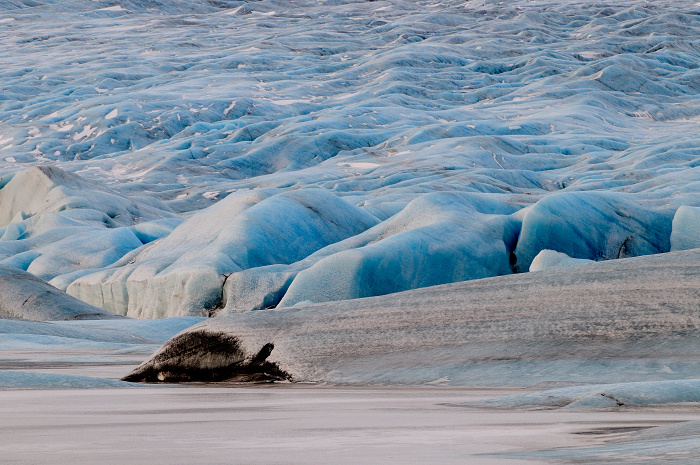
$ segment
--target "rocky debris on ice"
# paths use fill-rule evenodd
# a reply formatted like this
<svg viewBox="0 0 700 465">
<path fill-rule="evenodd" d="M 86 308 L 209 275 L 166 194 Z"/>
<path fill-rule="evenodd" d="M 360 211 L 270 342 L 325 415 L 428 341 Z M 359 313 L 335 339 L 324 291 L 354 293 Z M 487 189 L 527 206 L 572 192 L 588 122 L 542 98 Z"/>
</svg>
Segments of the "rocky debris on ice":
<svg viewBox="0 0 700 465">
<path fill-rule="evenodd" d="M 130 375 L 127 379 L 174 381 L 201 378 L 215 379 L 220 374 L 252 378 L 283 373 L 285 377 L 298 381 L 360 384 L 393 383 L 421 384 L 439 380 L 455 385 L 528 385 L 549 382 L 605 383 L 666 380 L 692 378 L 700 368 L 698 297 L 700 252 L 695 250 L 593 263 L 589 265 L 490 278 L 413 290 L 384 296 L 230 315 L 209 319 L 174 337 Z M 214 351 L 210 347 L 232 347 Z"/>
</svg>

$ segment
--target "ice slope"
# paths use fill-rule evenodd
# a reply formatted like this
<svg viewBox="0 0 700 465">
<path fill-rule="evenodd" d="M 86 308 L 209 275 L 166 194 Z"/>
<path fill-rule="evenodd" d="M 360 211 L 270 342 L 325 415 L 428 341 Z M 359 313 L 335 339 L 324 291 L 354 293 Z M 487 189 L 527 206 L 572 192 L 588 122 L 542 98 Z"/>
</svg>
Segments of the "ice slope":
<svg viewBox="0 0 700 465">
<path fill-rule="evenodd" d="M 527 270 L 541 249 L 556 250 L 573 258 L 599 260 L 669 251 L 694 228 L 680 207 L 699 207 L 700 113 L 700 8 L 693 0 L 646 2 L 509 1 L 307 0 L 218 1 L 102 0 L 0 0 L 0 164 L 1 258 L 107 310 L 147 317 L 235 312 L 297 303 L 384 294 L 428 285 Z M 154 243 L 180 228 L 175 237 L 192 238 L 201 230 L 191 219 L 231 196 L 266 195 L 267 189 L 280 189 L 279 195 L 334 196 L 381 222 L 323 238 L 291 225 L 279 235 L 310 246 L 289 251 L 278 244 L 231 239 L 227 246 L 205 244 L 226 232 L 212 228 L 188 249 Z M 48 171 L 73 173 L 85 181 L 61 174 L 56 189 L 30 191 Z M 62 211 L 40 211 L 50 192 L 64 192 Z M 251 261 L 251 266 L 221 266 L 239 260 L 247 251 L 277 258 Z M 189 284 L 175 296 L 171 290 L 179 275 Z M 174 248 L 197 258 L 191 261 L 172 259 Z M 26 183 L 11 180 L 13 175 L 35 179 Z M 279 204 L 273 215 L 292 213 Z M 199 258 L 214 264 L 197 269 Z"/>
<path fill-rule="evenodd" d="M 88 304 L 64 293 L 31 274 L 15 268 L 0 265 L 0 317 L 18 318 L 38 321 L 55 320 L 90 319 L 103 319 L 118 318 L 119 316 Z"/>
<path fill-rule="evenodd" d="M 132 381 L 175 381 L 199 379 L 227 379 L 290 378 L 297 381 L 360 384 L 392 384 L 503 385 L 526 386 L 548 383 L 601 383 L 673 380 L 695 378 L 700 367 L 699 315 L 700 250 L 694 250 L 600 262 L 585 265 L 455 283 L 375 297 L 215 317 L 178 334 L 125 379 Z"/>
<path fill-rule="evenodd" d="M 686 379 L 684 380 L 674 380 L 577 386 L 548 390 L 532 393 L 499 397 L 483 401 L 471 402 L 459 404 L 465 406 L 492 408 L 554 408 L 577 409 L 610 409 L 624 407 L 637 407 L 667 404 L 696 403 L 700 402 L 700 379 Z"/>
<path fill-rule="evenodd" d="M 673 224 L 671 238 L 671 250 L 685 250 L 700 247 L 700 209 L 696 207 L 681 206 L 676 212 L 673 219 Z"/>
</svg>

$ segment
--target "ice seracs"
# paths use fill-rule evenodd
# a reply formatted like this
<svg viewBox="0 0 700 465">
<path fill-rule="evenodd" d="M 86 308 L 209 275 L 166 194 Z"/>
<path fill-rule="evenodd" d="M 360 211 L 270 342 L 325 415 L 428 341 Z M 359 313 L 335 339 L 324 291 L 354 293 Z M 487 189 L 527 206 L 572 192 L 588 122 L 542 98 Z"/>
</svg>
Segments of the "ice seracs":
<svg viewBox="0 0 700 465">
<path fill-rule="evenodd" d="M 290 306 L 303 301 L 323 302 L 381 295 L 434 285 L 511 273 L 510 258 L 520 226 L 519 221 L 511 215 L 517 208 L 491 197 L 477 194 L 436 193 L 419 196 L 397 214 L 366 232 L 317 252 L 318 261 L 295 277 L 279 306 Z"/>
<path fill-rule="evenodd" d="M 525 211 L 515 253 L 517 258 L 516 267 L 519 271 L 528 271 L 533 260 L 541 250 L 549 249 L 564 253 L 573 258 L 596 260 L 614 259 L 665 252 L 669 251 L 673 212 L 668 206 L 656 206 L 652 201 L 627 194 L 602 192 L 566 192 L 546 196 Z"/>
</svg>

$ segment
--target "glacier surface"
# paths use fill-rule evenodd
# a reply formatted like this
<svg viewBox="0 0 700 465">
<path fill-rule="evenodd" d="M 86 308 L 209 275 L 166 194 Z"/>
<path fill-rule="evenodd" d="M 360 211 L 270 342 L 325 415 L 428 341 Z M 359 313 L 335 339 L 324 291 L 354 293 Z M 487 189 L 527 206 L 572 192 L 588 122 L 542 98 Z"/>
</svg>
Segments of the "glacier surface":
<svg viewBox="0 0 700 465">
<path fill-rule="evenodd" d="M 499 436 L 510 439 L 529 429 L 527 451 L 543 429 L 562 431 L 558 419 L 586 409 L 613 411 L 633 424 L 638 407 L 667 418 L 691 419 L 699 406 L 700 124 L 700 5 L 697 1 L 451 0 L 0 0 L 0 390 L 40 389 L 4 397 L 32 401 L 12 406 L 23 420 L 6 431 L 12 437 L 34 430 L 43 438 L 42 450 L 21 441 L 23 450 L 46 456 L 49 429 L 64 432 L 56 457 L 97 412 L 111 415 L 141 406 L 136 424 L 101 423 L 102 445 L 158 436 L 151 412 L 176 411 L 164 448 L 127 448 L 134 455 L 191 462 L 222 448 L 192 448 L 192 430 L 181 418 L 226 415 L 220 395 L 192 407 L 176 392 L 163 410 L 157 403 L 133 404 L 137 390 L 103 391 L 111 399 L 85 417 L 71 412 L 66 429 L 53 415 L 50 429 L 26 414 L 73 397 L 46 393 L 41 389 L 133 386 L 119 377 L 135 381 L 237 380 L 248 381 L 292 380 L 354 385 L 507 386 L 549 390 L 483 402 L 479 407 L 565 408 L 549 413 L 547 428 L 499 420 Z M 699 443 L 697 421 L 662 426 L 586 447 L 475 458 L 500 464 L 503 457 L 536 461 L 696 463 Z M 328 418 L 328 401 L 313 390 L 325 424 L 306 428 L 300 436 L 279 435 L 283 450 L 302 450 L 308 464 L 309 431 L 323 430 L 345 454 L 361 430 Z M 244 406 L 261 426 L 240 436 L 255 436 L 250 454 L 270 453 L 270 410 L 278 432 L 297 420 L 283 421 L 269 391 L 254 390 L 264 401 Z M 445 433 L 429 424 L 425 438 L 411 414 L 408 428 L 397 429 L 395 413 L 381 397 L 369 414 L 391 411 L 390 435 L 420 447 Z M 361 460 L 370 461 L 378 430 L 373 424 Z M 220 444 L 231 448 L 231 436 L 216 416 Z M 468 412 L 453 407 L 431 405 L 439 424 L 447 411 Z M 464 422 L 454 421 L 457 441 L 464 444 Z M 183 431 L 182 448 L 174 447 L 172 431 Z M 611 420 L 598 410 L 595 423 Z M 479 408 L 481 418 L 499 415 Z M 431 457 L 436 464 L 452 450 Z M 355 393 L 366 399 L 371 387 Z"/>
<path fill-rule="evenodd" d="M 432 285 L 528 271 L 539 252 L 551 249 L 575 259 L 606 260 L 693 248 L 699 244 L 694 209 L 699 207 L 700 113 L 700 7 L 692 1 L 627 2 L 461 1 L 222 0 L 218 2 L 141 0 L 0 0 L 0 222 L 0 262 L 29 272 L 90 303 L 117 314 L 151 318 L 182 315 L 221 315 L 280 306 L 381 295 Z"/>
<path fill-rule="evenodd" d="M 693 379 L 700 368 L 699 317 L 700 250 L 693 250 L 598 262 L 587 265 L 467 281 L 373 297 L 234 314 L 208 319 L 178 334 L 124 379 L 131 381 L 170 381 L 268 378 L 340 384 L 419 384 L 509 386 L 538 386 L 549 383 L 595 384 Z"/>
</svg>

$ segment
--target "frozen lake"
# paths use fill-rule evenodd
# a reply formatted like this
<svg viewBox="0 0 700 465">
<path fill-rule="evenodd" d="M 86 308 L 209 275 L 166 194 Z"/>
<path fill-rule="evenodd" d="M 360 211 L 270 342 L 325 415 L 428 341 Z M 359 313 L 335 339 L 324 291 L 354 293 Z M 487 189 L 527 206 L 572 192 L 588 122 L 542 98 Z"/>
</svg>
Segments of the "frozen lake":
<svg viewBox="0 0 700 465">
<path fill-rule="evenodd" d="M 556 448 L 574 448 L 568 455 L 579 463 L 636 463 L 644 459 L 645 452 L 631 452 L 613 462 L 595 456 L 577 457 L 582 448 L 634 435 L 635 430 L 700 419 L 700 408 L 686 406 L 669 408 L 604 412 L 467 409 L 444 404 L 483 399 L 523 390 L 428 387 L 389 387 L 355 388 L 283 384 L 248 387 L 219 387 L 209 386 L 84 390 L 26 390 L 1 392 L 0 455 L 4 464 L 52 463 L 89 464 L 286 464 L 322 464 L 339 463 L 386 464 L 390 463 L 504 465 L 542 464 L 543 457 L 522 457 L 523 453 Z M 682 463 L 683 454 L 671 454 L 646 463 Z M 555 463 L 569 461 L 560 456 Z"/>
</svg>

